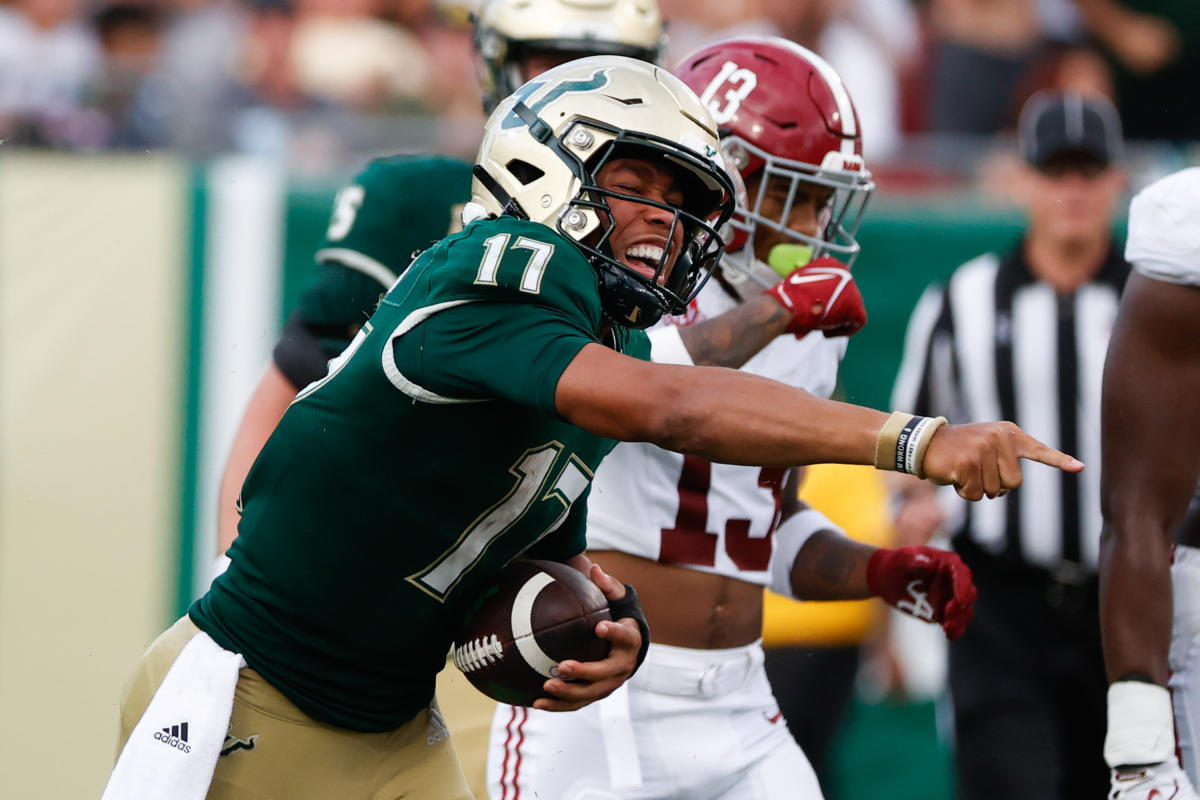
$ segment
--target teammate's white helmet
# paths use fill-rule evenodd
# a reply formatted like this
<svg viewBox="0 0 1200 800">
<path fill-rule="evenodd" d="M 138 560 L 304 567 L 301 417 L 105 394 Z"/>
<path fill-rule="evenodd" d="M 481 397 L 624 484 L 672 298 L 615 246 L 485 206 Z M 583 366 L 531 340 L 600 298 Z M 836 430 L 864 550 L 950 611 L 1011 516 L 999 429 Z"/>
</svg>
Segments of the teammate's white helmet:
<svg viewBox="0 0 1200 800">
<path fill-rule="evenodd" d="M 473 19 L 479 78 L 486 110 L 491 111 L 499 101 L 516 90 L 528 77 L 521 73 L 520 62 L 532 50 L 562 54 L 569 57 L 596 55 L 620 55 L 657 63 L 665 46 L 664 26 L 656 0 L 486 0 Z"/>
<path fill-rule="evenodd" d="M 667 70 L 622 56 L 596 56 L 569 62 L 546 72 L 504 100 L 488 119 L 475 170 L 471 201 L 480 214 L 520 216 L 544 224 L 575 242 L 597 269 L 605 311 L 615 322 L 630 327 L 647 327 L 664 313 L 679 314 L 703 284 L 724 245 L 717 231 L 731 217 L 735 203 L 733 182 L 724 169 L 715 123 L 693 92 Z M 669 246 L 662 256 L 652 279 L 635 272 L 615 258 L 608 243 L 610 236 L 608 197 L 652 204 L 674 212 L 671 232 L 683 227 L 683 251 L 666 280 L 659 283 L 673 255 Z M 600 188 L 595 178 L 605 163 L 618 157 L 640 157 L 664 163 L 679 177 L 684 200 L 679 208 Z"/>
</svg>

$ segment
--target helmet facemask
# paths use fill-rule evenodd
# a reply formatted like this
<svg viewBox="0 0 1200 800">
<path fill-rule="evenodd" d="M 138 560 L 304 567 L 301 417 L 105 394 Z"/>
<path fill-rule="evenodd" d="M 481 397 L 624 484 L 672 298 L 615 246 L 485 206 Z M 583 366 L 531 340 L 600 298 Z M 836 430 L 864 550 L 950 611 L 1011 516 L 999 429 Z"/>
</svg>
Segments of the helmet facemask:
<svg viewBox="0 0 1200 800">
<path fill-rule="evenodd" d="M 758 186 L 745 204 L 740 203 L 732 225 L 722 274 L 732 285 L 745 280 L 771 287 L 792 270 L 819 256 L 833 256 L 849 266 L 860 252 L 856 233 L 874 185 L 863 161 L 861 124 L 846 85 L 831 65 L 814 52 L 783 38 L 746 36 L 727 39 L 703 46 L 684 58 L 675 74 L 696 92 L 721 128 L 721 146 L 726 163 L 737 169 L 749 185 L 757 178 Z M 793 212 L 810 196 L 820 202 L 829 196 L 828 207 L 814 218 Z M 771 252 L 756 258 L 755 238 L 760 251 L 771 245 Z M 788 229 L 789 220 L 804 232 Z"/>
<path fill-rule="evenodd" d="M 861 157 L 829 152 L 822 166 L 776 157 L 737 136 L 730 136 L 722 140 L 722 149 L 728 162 L 745 174 L 758 174 L 758 185 L 738 207 L 725 235 L 731 242 L 721 266 L 731 268 L 724 273 L 735 283 L 748 279 L 769 288 L 794 268 L 823 256 L 832 256 L 849 267 L 855 260 L 861 248 L 856 236 L 874 187 L 869 171 L 863 166 Z M 788 224 L 798 192 L 803 187 L 808 192 L 829 193 L 828 201 L 818 214 L 818 229 L 815 236 L 791 229 Z M 776 232 L 793 246 L 776 258 L 774 249 L 767 265 L 755 254 L 755 237 L 760 227 Z M 787 186 L 786 198 L 778 214 L 769 216 L 764 209 L 764 200 L 773 184 Z"/>
<path fill-rule="evenodd" d="M 599 273 L 605 313 L 621 326 L 643 328 L 654 324 L 664 314 L 681 314 L 703 286 L 724 249 L 719 229 L 732 215 L 734 187 L 727 185 L 718 190 L 707 189 L 695 176 L 695 171 L 712 169 L 705 160 L 673 142 L 645 134 L 619 131 L 606 149 L 586 164 L 587 177 L 578 194 L 557 221 L 556 230 L 575 241 Z M 629 267 L 613 249 L 612 238 L 616 229 L 610 199 L 660 208 L 672 215 L 663 250 L 650 276 Z M 685 200 L 678 206 L 600 186 L 599 177 L 605 166 L 622 157 L 669 163 L 680 185 Z M 581 239 L 577 236 L 581 222 L 591 216 L 601 222 Z"/>
<path fill-rule="evenodd" d="M 532 80 L 504 101 L 489 118 L 479 153 L 468 211 L 471 217 L 511 214 L 545 225 L 573 242 L 596 270 L 604 313 L 614 322 L 627 327 L 646 328 L 666 313 L 681 313 L 702 286 L 724 247 L 720 232 L 735 210 L 735 189 L 723 161 L 716 126 L 694 94 L 672 74 L 644 62 L 617 56 L 597 56 L 564 64 Z M 629 158 L 652 165 L 645 178 L 649 183 L 631 188 L 610 172 L 601 173 L 618 159 Z M 670 213 L 632 207 L 631 202 Z M 634 181 L 643 180 L 633 163 Z"/>
</svg>

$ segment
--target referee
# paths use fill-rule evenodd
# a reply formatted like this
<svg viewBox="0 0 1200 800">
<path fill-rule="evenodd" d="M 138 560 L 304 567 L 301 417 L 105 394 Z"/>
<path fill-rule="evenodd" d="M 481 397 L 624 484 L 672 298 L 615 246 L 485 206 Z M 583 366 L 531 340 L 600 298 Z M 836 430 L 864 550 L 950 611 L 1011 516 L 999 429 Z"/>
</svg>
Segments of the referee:
<svg viewBox="0 0 1200 800">
<path fill-rule="evenodd" d="M 1101 374 L 1108 340 L 1128 268 L 1112 235 L 1111 217 L 1126 180 L 1117 162 L 1122 146 L 1117 111 L 1104 99 L 1043 92 L 1030 99 L 1021 113 L 1019 139 L 1028 179 L 1027 224 L 1021 240 L 1007 254 L 983 254 L 955 269 L 946 286 L 930 287 L 911 316 L 891 407 L 960 422 L 1001 418 L 1012 420 L 1041 441 L 1098 465 Z M 954 547 L 972 568 L 979 592 L 975 617 L 963 638 L 951 644 L 949 680 L 954 709 L 958 800 L 1058 800 L 1106 797 L 1109 775 L 1103 759 L 1106 681 L 1100 645 L 1096 565 L 1100 525 L 1098 469 L 1072 475 L 1032 467 L 1020 488 L 1003 498 L 973 504 L 952 527 Z"/>
</svg>

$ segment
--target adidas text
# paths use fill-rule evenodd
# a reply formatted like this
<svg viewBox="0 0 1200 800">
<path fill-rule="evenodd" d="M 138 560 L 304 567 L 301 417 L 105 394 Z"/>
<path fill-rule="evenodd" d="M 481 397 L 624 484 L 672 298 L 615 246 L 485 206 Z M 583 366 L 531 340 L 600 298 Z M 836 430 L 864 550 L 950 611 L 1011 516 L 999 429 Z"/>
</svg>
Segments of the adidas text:
<svg viewBox="0 0 1200 800">
<path fill-rule="evenodd" d="M 154 738 L 158 741 L 162 742 L 173 748 L 177 749 L 185 753 L 191 753 L 191 748 L 188 742 L 188 723 L 185 722 L 180 724 L 166 727 L 154 733 Z"/>
</svg>

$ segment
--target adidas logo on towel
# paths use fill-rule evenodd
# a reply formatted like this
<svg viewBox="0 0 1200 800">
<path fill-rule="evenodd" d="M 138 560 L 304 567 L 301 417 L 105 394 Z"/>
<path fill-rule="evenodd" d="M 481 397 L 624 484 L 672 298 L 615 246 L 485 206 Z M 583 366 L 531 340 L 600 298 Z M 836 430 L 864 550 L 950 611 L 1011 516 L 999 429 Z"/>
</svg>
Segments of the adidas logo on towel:
<svg viewBox="0 0 1200 800">
<path fill-rule="evenodd" d="M 190 753 L 191 748 L 188 742 L 188 722 L 181 723 L 165 727 L 154 733 L 154 738 L 157 740 L 167 744 L 171 747 L 178 749 L 185 753 Z"/>
</svg>

